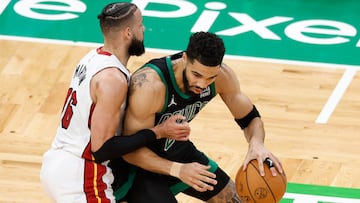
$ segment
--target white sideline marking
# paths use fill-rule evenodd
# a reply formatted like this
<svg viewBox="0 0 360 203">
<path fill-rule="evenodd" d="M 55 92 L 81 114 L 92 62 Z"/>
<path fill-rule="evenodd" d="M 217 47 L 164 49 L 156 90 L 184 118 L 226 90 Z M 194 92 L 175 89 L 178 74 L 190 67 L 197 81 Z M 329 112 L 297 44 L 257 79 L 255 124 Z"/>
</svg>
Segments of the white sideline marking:
<svg viewBox="0 0 360 203">
<path fill-rule="evenodd" d="M 336 87 L 332 93 L 324 107 L 316 120 L 316 123 L 323 124 L 327 123 L 328 120 L 331 115 L 335 109 L 349 85 L 355 75 L 357 70 L 351 68 L 347 68 L 344 73 L 342 77 L 339 81 Z"/>
</svg>

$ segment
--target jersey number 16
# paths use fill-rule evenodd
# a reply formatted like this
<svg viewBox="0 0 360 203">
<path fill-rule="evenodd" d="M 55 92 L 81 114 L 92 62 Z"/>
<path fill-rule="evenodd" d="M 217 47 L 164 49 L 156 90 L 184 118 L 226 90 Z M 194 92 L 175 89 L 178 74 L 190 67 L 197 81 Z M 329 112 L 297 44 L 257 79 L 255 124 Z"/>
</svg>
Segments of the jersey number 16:
<svg viewBox="0 0 360 203">
<path fill-rule="evenodd" d="M 63 108 L 63 115 L 61 120 L 62 128 L 66 129 L 69 127 L 71 119 L 73 115 L 73 106 L 76 106 L 77 104 L 77 100 L 76 91 L 72 91 L 74 90 L 71 88 L 69 88 Z"/>
</svg>

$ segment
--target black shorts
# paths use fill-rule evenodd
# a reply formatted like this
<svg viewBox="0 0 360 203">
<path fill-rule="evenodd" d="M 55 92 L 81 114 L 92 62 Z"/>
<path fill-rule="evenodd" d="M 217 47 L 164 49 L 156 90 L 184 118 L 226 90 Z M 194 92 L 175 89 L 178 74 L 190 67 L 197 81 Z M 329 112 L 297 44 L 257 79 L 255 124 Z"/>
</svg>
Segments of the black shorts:
<svg viewBox="0 0 360 203">
<path fill-rule="evenodd" d="M 127 196 L 122 199 L 132 203 L 156 203 L 163 202 L 168 203 L 177 202 L 175 195 L 181 192 L 204 201 L 208 200 L 220 192 L 227 184 L 230 178 L 221 168 L 219 168 L 215 162 L 211 160 L 204 154 L 196 149 L 194 145 L 190 141 L 185 148 L 186 150 L 183 155 L 186 154 L 186 156 L 177 156 L 176 161 L 184 163 L 197 162 L 202 164 L 211 166 L 210 171 L 216 173 L 216 179 L 218 183 L 214 187 L 214 191 L 199 192 L 190 187 L 178 179 L 171 176 L 163 175 L 154 173 L 140 169 L 137 170 L 133 183 L 129 190 Z"/>
</svg>

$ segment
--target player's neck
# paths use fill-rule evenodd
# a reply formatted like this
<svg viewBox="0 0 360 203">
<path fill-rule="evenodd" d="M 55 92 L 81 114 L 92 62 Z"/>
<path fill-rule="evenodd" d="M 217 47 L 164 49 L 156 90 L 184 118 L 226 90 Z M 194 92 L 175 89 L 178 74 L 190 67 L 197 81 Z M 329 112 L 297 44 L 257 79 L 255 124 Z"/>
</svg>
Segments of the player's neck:
<svg viewBox="0 0 360 203">
<path fill-rule="evenodd" d="M 183 80 L 183 72 L 185 68 L 185 66 L 184 62 L 181 57 L 180 59 L 173 60 L 172 63 L 174 74 L 176 81 L 177 85 L 182 92 L 186 92 L 185 91 Z"/>
<path fill-rule="evenodd" d="M 129 55 L 127 51 L 124 47 L 115 47 L 110 45 L 105 44 L 102 48 L 102 50 L 110 53 L 115 56 L 116 56 L 117 59 L 126 67 L 130 56 Z"/>
</svg>

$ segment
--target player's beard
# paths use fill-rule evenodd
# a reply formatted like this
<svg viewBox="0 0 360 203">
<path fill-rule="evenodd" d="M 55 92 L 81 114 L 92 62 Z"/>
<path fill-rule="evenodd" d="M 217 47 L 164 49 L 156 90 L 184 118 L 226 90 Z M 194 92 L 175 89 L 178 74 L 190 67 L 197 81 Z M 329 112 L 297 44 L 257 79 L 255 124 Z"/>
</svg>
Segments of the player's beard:
<svg viewBox="0 0 360 203">
<path fill-rule="evenodd" d="M 135 38 L 133 38 L 129 47 L 128 52 L 130 56 L 134 56 L 132 55 L 138 56 L 142 55 L 145 52 L 144 41 L 141 41 Z"/>
<path fill-rule="evenodd" d="M 185 93 L 191 97 L 194 97 L 198 95 L 196 94 L 190 90 L 190 87 L 189 82 L 186 76 L 186 67 L 183 71 L 183 81 L 184 85 Z"/>
</svg>

